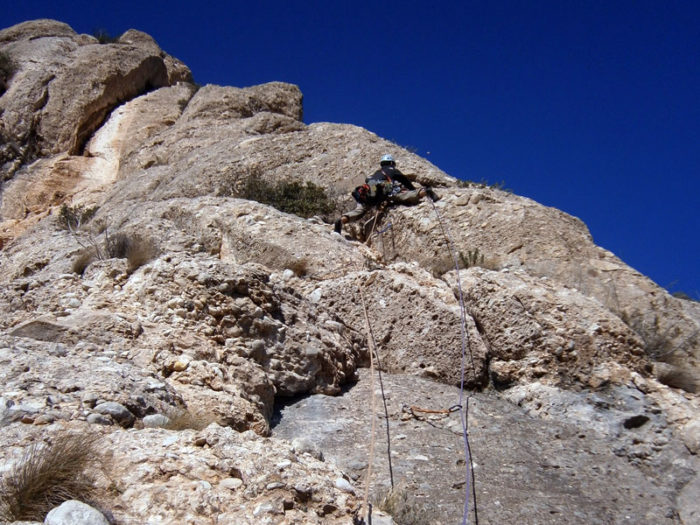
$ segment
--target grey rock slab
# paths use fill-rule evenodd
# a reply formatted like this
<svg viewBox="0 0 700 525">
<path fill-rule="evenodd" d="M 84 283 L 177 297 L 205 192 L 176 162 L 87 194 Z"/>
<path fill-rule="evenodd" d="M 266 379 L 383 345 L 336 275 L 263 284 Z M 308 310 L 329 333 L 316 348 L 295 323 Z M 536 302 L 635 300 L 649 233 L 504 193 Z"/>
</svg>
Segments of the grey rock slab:
<svg viewBox="0 0 700 525">
<path fill-rule="evenodd" d="M 476 483 L 477 508 L 480 523 L 597 524 L 630 523 L 654 525 L 675 523 L 675 491 L 667 486 L 662 473 L 636 466 L 630 458 L 617 456 L 610 451 L 616 439 L 588 429 L 584 420 L 577 425 L 565 420 L 545 420 L 530 415 L 521 408 L 487 392 L 470 394 L 468 415 L 470 443 Z M 406 437 L 390 440 L 394 482 L 405 484 L 411 500 L 441 523 L 460 523 L 468 482 L 462 433 L 453 430 L 460 427 L 459 412 L 438 414 L 409 410 L 411 406 L 434 410 L 448 409 L 459 401 L 459 389 L 412 376 L 383 374 L 384 387 L 393 391 L 387 403 L 391 435 Z M 312 396 L 279 407 L 273 422 L 272 435 L 290 440 L 301 439 L 310 440 L 320 448 L 326 459 L 348 472 L 354 471 L 365 461 L 368 465 L 371 439 L 370 394 L 368 371 L 362 369 L 360 381 L 338 397 Z M 387 437 L 381 397 L 376 397 L 376 426 L 374 458 L 372 462 L 372 493 L 374 498 L 390 486 Z M 366 468 L 354 486 L 364 488 Z M 470 495 L 470 507 L 473 519 L 474 502 Z"/>
</svg>

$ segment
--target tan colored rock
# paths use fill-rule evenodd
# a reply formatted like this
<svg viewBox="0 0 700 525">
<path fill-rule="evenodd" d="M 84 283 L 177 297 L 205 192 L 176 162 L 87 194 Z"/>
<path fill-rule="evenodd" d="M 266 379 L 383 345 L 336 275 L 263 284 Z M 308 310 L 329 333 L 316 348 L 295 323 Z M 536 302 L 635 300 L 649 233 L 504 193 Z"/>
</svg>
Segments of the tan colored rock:
<svg viewBox="0 0 700 525">
<path fill-rule="evenodd" d="M 144 32 L 133 29 L 129 29 L 119 37 L 118 42 L 120 43 L 133 45 L 142 49 L 146 49 L 154 53 L 158 53 L 163 57 L 168 73 L 168 84 L 173 85 L 179 82 L 193 83 L 193 77 L 191 72 L 187 66 L 179 60 L 163 52 L 153 38 Z"/>
<path fill-rule="evenodd" d="M 66 151 L 72 154 L 79 153 L 91 135 L 103 122 L 110 111 L 116 106 L 150 89 L 166 86 L 168 81 L 167 71 L 162 58 L 134 47 L 107 44 L 80 47 L 73 53 L 70 65 L 58 73 L 48 86 L 48 99 L 42 110 L 38 132 L 42 138 L 41 149 L 42 153 L 55 153 Z"/>
<path fill-rule="evenodd" d="M 59 21 L 48 19 L 39 19 L 20 23 L 0 31 L 0 43 L 4 43 L 25 40 L 33 40 L 38 38 L 57 37 L 74 37 L 78 34 L 67 24 Z"/>
<path fill-rule="evenodd" d="M 40 156 L 60 152 L 81 153 L 85 143 L 114 107 L 151 89 L 191 79 L 191 74 L 184 64 L 164 53 L 148 35 L 135 31 L 125 33 L 120 43 L 101 45 L 92 37 L 77 34 L 65 24 L 50 20 L 39 20 L 16 25 L 0 32 L 0 46 L 11 58 L 17 69 L 0 101 L 0 110 L 3 116 L 0 126 L 0 136 L 4 138 L 0 161 L 6 165 L 2 169 L 9 177 L 23 164 Z"/>
<path fill-rule="evenodd" d="M 674 298 L 595 243 L 580 220 L 522 197 L 475 185 L 463 187 L 437 167 L 360 127 L 327 123 L 303 124 L 302 95 L 296 86 L 277 82 L 244 88 L 187 85 L 187 72 L 143 33 L 128 30 L 117 44 L 101 45 L 57 22 L 39 21 L 0 31 L 0 46 L 19 66 L 0 102 L 2 184 L 0 218 L 0 464 L 11 465 L 33 443 L 65 428 L 100 432 L 115 455 L 114 470 L 98 479 L 106 505 L 119 522 L 152 516 L 168 522 L 295 523 L 347 523 L 356 515 L 360 482 L 367 466 L 367 434 L 346 433 L 353 426 L 367 431 L 367 386 L 360 401 L 348 391 L 369 359 L 363 294 L 383 370 L 402 373 L 385 391 L 391 423 L 402 427 L 399 450 L 412 476 L 439 456 L 450 465 L 419 486 L 421 497 L 448 502 L 439 516 L 452 523 L 459 496 L 447 471 L 462 475 L 459 413 L 410 414 L 403 405 L 453 406 L 442 394 L 461 382 L 464 362 L 466 387 L 477 405 L 469 433 L 490 432 L 490 438 L 477 444 L 477 471 L 504 503 L 486 521 L 511 522 L 525 514 L 541 522 L 543 510 L 608 523 L 628 514 L 653 525 L 695 515 L 692 493 L 698 470 L 693 452 L 700 401 L 692 388 L 698 368 L 699 304 Z M 339 236 L 319 217 L 305 219 L 236 197 L 240 184 L 252 175 L 271 181 L 309 181 L 326 188 L 342 208 L 353 205 L 347 193 L 373 171 L 384 152 L 398 157 L 400 169 L 419 184 L 436 185 L 441 201 L 390 209 L 379 228 L 392 227 L 362 244 L 353 226 Z M 274 434 L 281 412 L 273 410 L 299 395 L 320 436 L 341 444 L 342 456 L 301 434 L 288 437 L 297 444 L 259 437 Z M 61 205 L 97 207 L 95 216 L 72 233 L 61 227 L 58 217 Z M 452 246 L 460 263 L 476 267 L 460 271 L 466 309 L 464 354 Z M 575 473 L 575 491 L 601 501 L 637 503 L 590 507 L 590 498 L 572 498 L 570 489 L 559 491 L 553 508 L 552 487 L 569 487 Z M 508 465 L 526 465 L 533 490 L 508 486 L 513 471 Z M 120 418 L 128 431 L 95 409 L 115 402 L 136 418 Z M 145 428 L 157 420 L 182 429 L 217 422 L 202 432 Z M 626 473 L 617 479 L 599 465 L 614 464 Z M 140 247 L 136 258 L 117 248 L 120 243 Z M 329 412 L 321 407 L 338 401 L 350 404 Z M 678 384 L 679 369 L 692 381 Z"/>
<path fill-rule="evenodd" d="M 307 285 L 310 299 L 324 308 L 337 314 L 342 321 L 354 330 L 368 338 L 363 303 L 363 295 L 382 366 L 393 373 L 409 373 L 433 378 L 453 385 L 461 382 L 462 347 L 459 304 L 448 287 L 417 266 L 399 263 L 384 269 L 371 272 L 356 271 L 341 277 Z M 486 379 L 487 350 L 472 320 L 467 318 L 467 336 L 465 382 L 471 387 L 482 385 Z"/>
<path fill-rule="evenodd" d="M 298 87 L 293 85 L 279 82 L 273 82 L 246 88 L 225 87 L 213 85 L 207 85 L 200 89 L 187 107 L 183 117 L 184 122 L 192 120 L 224 120 L 249 118 L 260 112 L 278 113 L 297 120 L 302 120 L 302 95 Z"/>
<path fill-rule="evenodd" d="M 588 384 L 595 378 L 594 384 L 601 386 L 611 380 L 627 382 L 629 377 L 616 377 L 610 374 L 592 376 L 591 372 L 613 363 L 633 371 L 651 371 L 644 357 L 643 343 L 629 327 L 597 302 L 571 289 L 564 288 L 549 280 L 532 277 L 521 271 L 495 272 L 476 267 L 460 272 L 461 284 L 470 315 L 474 318 L 482 338 L 488 345 L 493 381 L 500 387 L 524 380 L 546 381 L 558 385 Z M 456 288 L 456 280 L 451 278 L 452 286 Z"/>
</svg>

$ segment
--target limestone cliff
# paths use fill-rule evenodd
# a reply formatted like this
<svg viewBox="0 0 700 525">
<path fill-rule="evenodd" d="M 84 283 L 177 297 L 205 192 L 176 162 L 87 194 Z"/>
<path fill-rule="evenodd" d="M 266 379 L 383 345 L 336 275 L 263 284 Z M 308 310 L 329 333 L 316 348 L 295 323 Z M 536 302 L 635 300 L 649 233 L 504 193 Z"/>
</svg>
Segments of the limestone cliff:
<svg viewBox="0 0 700 525">
<path fill-rule="evenodd" d="M 359 520 L 365 479 L 371 471 L 371 494 L 389 487 L 387 444 L 393 447 L 394 476 L 403 483 L 423 523 L 458 523 L 465 497 L 465 461 L 459 412 L 419 412 L 409 406 L 445 410 L 467 395 L 479 523 L 698 523 L 700 433 L 698 396 L 700 304 L 676 298 L 594 242 L 582 221 L 518 195 L 454 179 L 429 162 L 364 129 L 345 124 L 303 123 L 302 94 L 296 86 L 278 82 L 249 87 L 195 86 L 188 68 L 139 31 L 129 30 L 114 43 L 104 44 L 57 21 L 37 20 L 0 30 L 0 50 L 15 66 L 0 100 L 0 455 L 6 480 L 32 443 L 50 443 L 65 432 L 99 435 L 103 468 L 89 472 L 98 491 L 90 500 L 114 523 L 350 523 Z M 402 170 L 419 184 L 435 186 L 441 200 L 387 209 L 371 236 L 360 224 L 336 235 L 326 217 L 303 218 L 242 197 L 240 187 L 249 179 L 320 184 L 342 209 L 351 205 L 348 192 L 373 170 L 384 153 L 394 154 Z M 369 352 L 363 303 L 367 310 L 384 376 L 388 419 L 370 414 Z M 389 426 L 391 439 L 377 429 L 375 457 L 369 455 L 371 419 Z M 459 296 L 463 297 L 466 317 L 463 331 Z"/>
</svg>

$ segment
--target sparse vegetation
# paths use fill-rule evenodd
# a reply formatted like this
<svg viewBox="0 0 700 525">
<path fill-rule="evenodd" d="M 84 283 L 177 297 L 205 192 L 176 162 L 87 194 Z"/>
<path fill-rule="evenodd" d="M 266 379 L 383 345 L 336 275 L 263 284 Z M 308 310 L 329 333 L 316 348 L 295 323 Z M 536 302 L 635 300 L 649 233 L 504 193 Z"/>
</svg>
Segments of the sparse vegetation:
<svg viewBox="0 0 700 525">
<path fill-rule="evenodd" d="M 118 41 L 118 37 L 113 36 L 106 30 L 102 28 L 98 28 L 93 31 L 93 36 L 97 39 L 100 44 L 106 44 L 115 43 Z"/>
<path fill-rule="evenodd" d="M 473 250 L 467 250 L 466 257 L 463 252 L 459 252 L 460 259 L 462 263 L 464 268 L 468 268 L 474 266 L 484 266 L 484 254 L 479 252 L 478 247 Z"/>
<path fill-rule="evenodd" d="M 89 501 L 93 490 L 93 484 L 86 471 L 89 466 L 100 463 L 96 445 L 97 435 L 83 433 L 79 434 L 62 433 L 52 437 L 50 443 L 41 443 L 30 446 L 25 452 L 22 458 L 5 476 L 0 485 L 0 522 L 25 521 L 42 521 L 49 510 L 67 500 L 74 499 Z"/>
<path fill-rule="evenodd" d="M 695 299 L 688 294 L 682 291 L 677 291 L 670 294 L 674 297 L 685 300 L 690 301 L 699 302 L 698 299 Z"/>
<path fill-rule="evenodd" d="M 691 393 L 696 393 L 700 386 L 700 382 L 691 371 L 685 369 L 679 366 L 671 365 L 664 363 L 660 365 L 657 363 L 654 369 L 656 377 L 660 382 L 666 385 L 684 390 Z"/>
<path fill-rule="evenodd" d="M 498 265 L 495 260 L 488 258 L 476 248 L 473 250 L 467 250 L 466 254 L 460 251 L 459 256 L 460 269 L 465 269 L 476 266 L 491 270 L 498 270 Z M 455 263 L 452 255 L 444 255 L 446 256 L 432 260 L 430 266 L 432 273 L 435 277 L 439 277 L 450 271 L 455 270 Z"/>
<path fill-rule="evenodd" d="M 281 211 L 307 218 L 317 215 L 322 216 L 328 216 L 336 210 L 336 202 L 326 193 L 325 189 L 311 182 L 287 181 L 280 181 L 276 183 L 268 181 L 261 176 L 259 170 L 253 169 L 245 178 L 235 177 L 226 182 L 219 190 L 219 196 L 232 196 L 255 201 L 272 206 Z"/>
<path fill-rule="evenodd" d="M 81 205 L 70 206 L 63 204 L 59 213 L 59 222 L 62 227 L 72 232 L 77 231 L 82 226 L 90 221 L 94 216 L 98 209 L 96 206 L 87 208 Z"/>
<path fill-rule="evenodd" d="M 145 237 L 138 234 L 131 235 L 121 232 L 111 236 L 106 233 L 103 246 L 92 236 L 88 236 L 88 242 L 78 240 L 83 248 L 73 260 L 72 269 L 75 273 L 82 275 L 87 267 L 96 260 L 104 260 L 110 258 L 127 258 L 127 271 L 131 273 L 157 256 L 159 252 L 157 244 L 149 237 Z"/>
<path fill-rule="evenodd" d="M 494 189 L 511 193 L 513 191 L 505 187 L 505 181 L 502 181 L 494 183 L 490 183 L 483 178 L 480 182 L 476 182 L 469 180 L 463 180 L 459 179 L 457 183 L 458 187 L 467 188 L 473 186 L 479 188 L 487 188 Z"/>
<path fill-rule="evenodd" d="M 121 232 L 113 236 L 106 236 L 105 243 L 106 252 L 109 258 L 127 258 L 128 272 L 132 272 L 156 257 L 158 254 L 158 248 L 151 238 L 142 236 L 138 234 L 129 235 L 125 233 Z"/>
<path fill-rule="evenodd" d="M 0 94 L 4 93 L 7 87 L 7 82 L 13 75 L 16 69 L 16 67 L 14 63 L 8 54 L 0 51 Z"/>
<path fill-rule="evenodd" d="M 632 330 L 638 334 L 643 341 L 646 354 L 654 360 L 669 362 L 677 354 L 681 353 L 696 345 L 700 334 L 696 331 L 679 341 L 681 330 L 677 325 L 669 324 L 665 328 L 658 315 L 654 315 L 652 319 L 646 319 L 641 312 L 635 311 L 631 313 L 621 312 L 620 317 Z"/>
<path fill-rule="evenodd" d="M 381 510 L 391 515 L 395 522 L 399 525 L 427 525 L 431 523 L 431 517 L 426 508 L 409 495 L 407 488 L 404 484 L 399 484 L 382 495 L 375 501 L 374 505 Z"/>
<path fill-rule="evenodd" d="M 80 251 L 73 261 L 72 266 L 72 271 L 79 275 L 83 275 L 88 266 L 97 259 L 97 255 L 95 251 L 89 248 L 85 248 Z"/>
<path fill-rule="evenodd" d="M 297 277 L 303 277 L 307 275 L 309 270 L 308 265 L 308 260 L 303 258 L 301 259 L 296 259 L 291 263 L 288 266 L 289 269 L 292 270 Z"/>
</svg>

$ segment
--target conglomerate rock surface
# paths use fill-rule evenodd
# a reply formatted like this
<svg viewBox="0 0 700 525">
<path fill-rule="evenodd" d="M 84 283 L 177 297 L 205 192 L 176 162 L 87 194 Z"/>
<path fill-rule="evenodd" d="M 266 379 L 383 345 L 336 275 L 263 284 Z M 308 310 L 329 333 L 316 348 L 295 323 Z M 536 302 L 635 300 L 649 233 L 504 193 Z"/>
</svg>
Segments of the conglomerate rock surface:
<svg viewBox="0 0 700 525">
<path fill-rule="evenodd" d="M 700 517 L 698 369 L 700 304 L 675 297 L 594 243 L 584 224 L 563 212 L 497 189 L 458 182 L 429 162 L 366 130 L 346 124 L 303 123 L 302 94 L 296 86 L 276 81 L 253 87 L 195 86 L 187 66 L 163 52 L 150 36 L 133 29 L 106 45 L 59 22 L 40 19 L 0 31 L 0 50 L 16 65 L 0 97 L 0 392 L 0 475 L 7 480 L 30 447 L 72 433 L 99 437 L 101 468 L 88 472 L 99 492 L 89 500 L 113 523 L 348 523 L 361 520 L 367 475 L 372 499 L 390 484 L 385 447 L 392 445 L 396 479 L 421 523 L 459 523 L 465 498 L 465 453 L 459 412 L 420 412 L 409 408 L 454 409 L 460 384 L 470 400 L 469 425 L 480 523 L 697 523 Z M 302 218 L 241 196 L 247 180 L 321 185 L 343 210 L 352 205 L 347 193 L 372 172 L 382 154 L 394 154 L 401 170 L 419 185 L 433 185 L 442 199 L 367 215 L 367 224 L 349 225 L 341 236 L 333 232 L 328 216 Z M 383 368 L 391 439 L 387 444 L 380 401 L 370 404 L 369 365 Z"/>
</svg>

